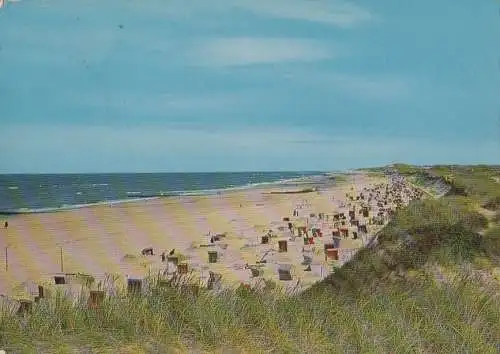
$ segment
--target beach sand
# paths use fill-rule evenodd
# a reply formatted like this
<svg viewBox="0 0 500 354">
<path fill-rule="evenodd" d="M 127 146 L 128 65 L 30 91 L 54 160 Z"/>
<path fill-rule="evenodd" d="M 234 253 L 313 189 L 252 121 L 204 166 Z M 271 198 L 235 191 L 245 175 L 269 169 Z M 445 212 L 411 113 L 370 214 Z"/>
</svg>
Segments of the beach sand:
<svg viewBox="0 0 500 354">
<path fill-rule="evenodd" d="M 302 287 L 308 286 L 326 276 L 333 266 L 325 261 L 322 240 L 318 237 L 316 245 L 308 247 L 313 255 L 312 272 L 305 272 L 302 263 L 303 238 L 297 237 L 294 242 L 288 241 L 288 253 L 278 253 L 278 240 L 288 239 L 289 235 L 279 231 L 279 226 L 287 228 L 283 218 L 288 216 L 293 222 L 292 212 L 299 206 L 299 217 L 307 217 L 311 213 L 331 213 L 337 209 L 338 201 L 346 199 L 345 194 L 353 188 L 359 191 L 370 184 L 384 182 L 384 178 L 358 174 L 341 184 L 318 192 L 290 194 L 270 194 L 271 191 L 279 191 L 279 187 L 226 192 L 219 195 L 173 197 L 111 205 L 102 205 L 61 212 L 19 215 L 9 218 L 9 228 L 0 230 L 0 245 L 2 249 L 0 275 L 0 294 L 12 294 L 12 289 L 27 280 L 35 281 L 48 280 L 61 270 L 61 254 L 65 273 L 87 273 L 98 277 L 106 273 L 119 273 L 133 277 L 141 277 L 150 270 L 165 268 L 160 259 L 161 252 L 174 249 L 187 257 L 187 262 L 195 275 L 207 278 L 209 269 L 222 274 L 223 282 L 227 284 L 251 283 L 251 271 L 245 268 L 245 264 L 255 264 L 268 250 L 267 263 L 263 268 L 264 277 L 278 281 L 277 263 L 292 263 L 293 281 L 279 283 L 296 284 L 299 279 Z M 227 233 L 220 242 L 228 247 L 221 246 L 201 247 L 210 243 L 209 233 Z M 260 245 L 261 237 L 270 229 L 279 234 L 267 245 Z M 350 239 L 341 240 L 341 248 L 356 248 L 362 246 L 362 241 Z M 208 249 L 217 249 L 220 254 L 218 263 L 208 263 Z M 141 256 L 140 251 L 147 247 L 153 247 L 155 256 Z M 324 239 L 331 243 L 331 231 L 323 224 Z M 8 271 L 5 271 L 5 247 L 8 247 Z"/>
</svg>

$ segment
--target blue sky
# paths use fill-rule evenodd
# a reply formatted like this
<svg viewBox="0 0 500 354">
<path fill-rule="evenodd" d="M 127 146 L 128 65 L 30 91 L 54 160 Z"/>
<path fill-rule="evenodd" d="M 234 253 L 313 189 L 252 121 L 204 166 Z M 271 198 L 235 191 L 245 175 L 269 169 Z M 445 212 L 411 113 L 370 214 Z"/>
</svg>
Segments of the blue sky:
<svg viewBox="0 0 500 354">
<path fill-rule="evenodd" d="M 0 11 L 0 173 L 32 172 L 238 171 L 243 170 L 333 170 L 389 164 L 396 161 L 420 164 L 447 163 L 500 163 L 500 23 L 496 1 L 435 1 L 209 0 L 86 1 L 40 0 L 8 1 Z"/>
</svg>

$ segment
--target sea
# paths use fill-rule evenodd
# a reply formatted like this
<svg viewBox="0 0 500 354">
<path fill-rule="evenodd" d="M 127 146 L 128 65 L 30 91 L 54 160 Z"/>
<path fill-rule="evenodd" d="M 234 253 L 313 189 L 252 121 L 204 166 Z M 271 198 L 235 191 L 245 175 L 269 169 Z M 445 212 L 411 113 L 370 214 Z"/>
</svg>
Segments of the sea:
<svg viewBox="0 0 500 354">
<path fill-rule="evenodd" d="M 206 195 L 219 193 L 225 191 L 277 185 L 297 185 L 305 182 L 324 178 L 328 175 L 320 171 L 309 171 L 307 172 L 256 172 L 190 173 L 129 173 L 93 174 L 0 174 L 0 214 L 14 214 L 48 212 L 85 207 L 97 204 L 110 204 L 119 203 L 170 196 Z"/>
</svg>

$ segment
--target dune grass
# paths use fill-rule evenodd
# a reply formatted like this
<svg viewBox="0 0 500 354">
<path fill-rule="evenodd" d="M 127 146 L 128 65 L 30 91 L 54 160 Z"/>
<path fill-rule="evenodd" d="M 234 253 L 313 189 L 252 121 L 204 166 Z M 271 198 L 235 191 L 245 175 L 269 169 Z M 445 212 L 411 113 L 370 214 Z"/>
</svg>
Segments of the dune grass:
<svg viewBox="0 0 500 354">
<path fill-rule="evenodd" d="M 476 195 L 464 197 L 449 196 L 438 200 L 416 201 L 396 212 L 394 219 L 379 233 L 379 244 L 372 249 L 364 249 L 352 260 L 327 279 L 299 294 L 287 295 L 275 284 L 268 282 L 263 289 L 227 289 L 217 292 L 202 289 L 198 295 L 174 286 L 153 289 L 142 296 L 120 296 L 106 299 L 100 309 L 88 309 L 85 297 L 74 303 L 56 291 L 34 307 L 31 315 L 18 316 L 3 308 L 0 313 L 0 347 L 8 351 L 31 352 L 42 350 L 47 352 L 152 353 L 198 352 L 241 353 L 359 353 L 454 353 L 458 352 L 497 353 L 500 348 L 500 309 L 499 284 L 491 275 L 494 268 L 500 266 L 500 225 L 477 211 Z"/>
<path fill-rule="evenodd" d="M 400 174 L 408 176 L 411 175 L 416 175 L 420 174 L 422 170 L 420 167 L 407 164 L 399 163 L 397 163 L 393 165 L 393 169 L 397 170 Z"/>
<path fill-rule="evenodd" d="M 172 289 L 166 289 L 159 293 L 138 298 L 109 298 L 100 310 L 88 310 L 81 304 L 74 305 L 64 297 L 58 296 L 37 306 L 32 315 L 25 319 L 2 313 L 0 341 L 4 348 L 26 352 L 41 348 L 51 352 L 68 352 L 72 350 L 102 352 L 121 352 L 127 348 L 135 348 L 136 352 L 184 352 L 195 349 L 226 352 L 230 349 L 242 352 L 324 353 L 329 352 L 464 352 L 493 353 L 500 333 L 500 302 L 495 289 L 484 286 L 465 273 L 449 280 L 445 285 L 437 286 L 429 273 L 422 271 L 415 280 L 380 280 L 383 284 L 373 289 L 371 294 L 364 294 L 353 289 L 341 290 L 324 286 L 296 297 L 287 297 L 277 292 L 239 290 L 223 292 L 217 296 L 203 291 L 199 296 L 185 296 Z"/>
<path fill-rule="evenodd" d="M 448 177 L 448 181 L 453 187 L 455 194 L 461 194 L 467 196 L 472 199 L 479 201 L 493 210 L 498 209 L 500 194 L 500 184 L 494 179 L 500 176 L 500 168 L 492 166 L 487 166 L 480 165 L 476 166 L 438 166 L 433 168 L 432 172 L 441 177 Z"/>
</svg>

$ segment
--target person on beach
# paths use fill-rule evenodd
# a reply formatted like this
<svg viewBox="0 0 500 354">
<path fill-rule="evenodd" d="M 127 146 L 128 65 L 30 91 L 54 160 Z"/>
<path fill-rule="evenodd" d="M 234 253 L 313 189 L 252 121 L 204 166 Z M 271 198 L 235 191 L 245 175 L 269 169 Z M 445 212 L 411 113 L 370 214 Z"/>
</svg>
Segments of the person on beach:
<svg viewBox="0 0 500 354">
<path fill-rule="evenodd" d="M 8 221 L 5 221 L 4 225 L 5 229 L 7 229 L 9 224 L 8 225 Z"/>
</svg>

